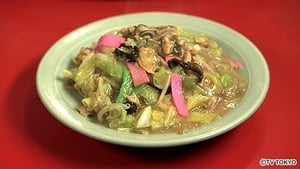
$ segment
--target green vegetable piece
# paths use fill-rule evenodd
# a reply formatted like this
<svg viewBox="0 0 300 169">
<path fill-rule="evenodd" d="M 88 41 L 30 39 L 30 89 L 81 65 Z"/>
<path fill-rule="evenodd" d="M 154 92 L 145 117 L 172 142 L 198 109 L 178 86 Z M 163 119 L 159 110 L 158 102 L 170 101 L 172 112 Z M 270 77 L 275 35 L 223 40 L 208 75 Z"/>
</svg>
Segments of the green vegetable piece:
<svg viewBox="0 0 300 169">
<path fill-rule="evenodd" d="M 193 95 L 188 96 L 187 98 L 187 102 L 186 104 L 189 111 L 196 107 L 197 107 L 203 104 L 204 103 L 206 103 L 209 99 L 209 97 L 203 95 L 199 92 L 195 90 L 193 94 Z"/>
<path fill-rule="evenodd" d="M 112 112 L 109 115 L 106 119 L 109 121 L 109 127 L 112 128 L 129 128 L 133 126 L 134 118 L 132 115 L 127 115 L 127 113 L 125 109 L 124 108 L 120 108 L 120 110 Z"/>
<path fill-rule="evenodd" d="M 167 81 L 168 77 L 170 73 L 166 68 L 162 67 L 159 70 L 153 74 L 153 83 L 157 88 L 162 89 L 163 89 L 163 88 Z"/>
<path fill-rule="evenodd" d="M 213 73 L 205 73 L 205 76 L 210 79 L 213 83 L 217 85 L 218 84 L 220 83 L 219 80 L 217 76 L 217 74 Z"/>
<path fill-rule="evenodd" d="M 222 75 L 221 78 L 221 82 L 224 87 L 227 87 L 232 81 L 232 76 L 230 74 L 226 73 Z"/>
<path fill-rule="evenodd" d="M 111 96 L 113 92 L 113 90 L 112 86 L 108 83 L 104 83 L 102 89 L 103 87 L 104 94 L 108 96 Z"/>
<path fill-rule="evenodd" d="M 152 87 L 148 85 L 146 85 L 144 89 L 144 90 L 141 91 L 139 95 L 142 97 L 147 105 L 152 105 L 156 103 L 159 97 L 159 92 L 155 89 Z"/>
<path fill-rule="evenodd" d="M 138 48 L 142 47 L 143 44 L 139 41 L 135 41 L 135 46 L 139 47 Z"/>
<path fill-rule="evenodd" d="M 84 107 L 88 108 L 92 108 L 92 98 L 91 97 L 87 97 L 87 98 L 82 99 L 82 103 L 84 106 Z"/>
<path fill-rule="evenodd" d="M 144 84 L 137 87 L 134 87 L 133 89 L 133 93 L 137 94 L 138 95 L 142 92 L 147 85 L 148 84 Z"/>
<path fill-rule="evenodd" d="M 84 59 L 82 63 L 78 68 L 77 73 L 74 78 L 75 83 L 79 86 L 81 86 L 84 81 L 93 74 L 95 70 L 95 66 L 94 63 L 95 59 L 94 55 L 90 54 L 92 55 L 89 55 Z M 65 75 L 67 74 L 66 72 Z"/>
<path fill-rule="evenodd" d="M 171 70 L 172 73 L 176 73 L 181 74 L 182 71 L 183 73 L 183 71 L 182 67 L 178 65 L 179 66 L 174 66 Z"/>
<path fill-rule="evenodd" d="M 129 70 L 124 66 L 122 67 L 121 67 L 123 72 L 122 81 L 119 93 L 117 97 L 115 102 L 118 103 L 122 103 L 126 102 L 126 95 L 131 95 L 133 91 L 133 83 Z"/>
<path fill-rule="evenodd" d="M 100 53 L 97 53 L 93 56 L 95 56 L 95 66 L 102 70 L 102 71 L 107 73 L 109 75 L 117 80 L 121 80 L 122 78 L 123 72 L 125 65 L 122 63 L 117 61 L 115 57 L 111 55 L 108 55 Z"/>
<path fill-rule="evenodd" d="M 189 76 L 185 75 L 183 77 L 183 83 L 182 81 L 183 89 L 185 92 L 194 90 L 195 88 L 196 83 L 195 85 L 195 83 Z"/>
<path fill-rule="evenodd" d="M 76 75 L 77 69 L 78 68 L 72 68 L 74 69 L 67 70 L 63 70 L 63 74 L 65 78 L 74 79 Z"/>
<path fill-rule="evenodd" d="M 124 120 L 123 121 L 121 120 L 115 120 L 110 122 L 109 125 L 110 128 L 131 128 L 133 126 L 134 118 L 132 115 L 126 115 Z"/>
</svg>

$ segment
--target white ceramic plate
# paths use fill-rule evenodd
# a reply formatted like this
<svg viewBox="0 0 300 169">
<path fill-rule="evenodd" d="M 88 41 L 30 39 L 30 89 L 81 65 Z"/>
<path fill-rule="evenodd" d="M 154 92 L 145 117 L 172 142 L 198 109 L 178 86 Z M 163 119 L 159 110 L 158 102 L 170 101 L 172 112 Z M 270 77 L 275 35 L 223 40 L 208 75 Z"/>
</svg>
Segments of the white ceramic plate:
<svg viewBox="0 0 300 169">
<path fill-rule="evenodd" d="M 52 115 L 56 117 L 62 123 L 76 131 L 85 135 L 102 141 L 120 145 L 143 147 L 162 147 L 182 145 L 202 141 L 222 134 L 232 129 L 242 123 L 252 115 L 262 103 L 268 90 L 269 84 L 269 74 L 268 67 L 264 58 L 260 51 L 244 36 L 230 28 L 210 20 L 193 16 L 183 14 L 160 12 L 147 12 L 145 13 L 136 13 L 112 17 L 94 22 L 79 28 L 71 32 L 60 39 L 50 48 L 42 59 L 39 65 L 36 78 L 37 89 L 42 102 Z M 169 24 L 181 27 L 186 31 L 197 32 L 202 32 L 213 38 L 223 47 L 224 51 L 245 65 L 244 72 L 249 78 L 249 86 L 245 98 L 241 101 L 240 105 L 217 121 L 182 135 L 173 133 L 146 135 L 122 132 L 107 128 L 92 121 L 87 120 L 76 111 L 76 108 L 80 103 L 79 97 L 75 94 L 64 88 L 63 74 L 63 70 L 69 67 L 70 61 L 77 53 L 81 47 L 88 46 L 93 42 L 97 40 L 99 36 L 107 32 L 140 23 L 151 25 L 165 25 Z"/>
</svg>

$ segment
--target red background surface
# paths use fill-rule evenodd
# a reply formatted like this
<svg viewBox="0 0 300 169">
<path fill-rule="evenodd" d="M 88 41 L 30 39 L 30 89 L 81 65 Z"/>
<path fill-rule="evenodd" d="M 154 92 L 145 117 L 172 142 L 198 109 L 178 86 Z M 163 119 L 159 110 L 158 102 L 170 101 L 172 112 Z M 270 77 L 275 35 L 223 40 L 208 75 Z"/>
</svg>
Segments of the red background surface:
<svg viewBox="0 0 300 169">
<path fill-rule="evenodd" d="M 252 168 L 260 168 L 259 163 L 260 158 L 296 158 L 298 162 L 296 169 L 300 167 L 300 138 L 299 134 L 300 124 L 299 98 L 300 94 L 299 86 L 300 40 L 300 3 L 296 0 L 260 0 L 244 1 L 190 0 L 164 0 L 100 0 L 20 1 L 11 0 L 6 2 L 0 1 L 0 80 L 0 168 L 145 168 Z M 217 21 L 231 27 L 243 34 L 256 44 L 263 54 L 268 62 L 271 76 L 270 89 L 263 104 L 251 118 L 235 129 L 219 137 L 192 145 L 162 149 L 147 149 L 123 147 L 97 141 L 77 133 L 57 121 L 44 107 L 38 97 L 35 85 L 35 77 L 38 64 L 40 60 L 51 45 L 65 34 L 80 26 L 109 16 L 140 11 L 164 11 L 179 12 L 196 15 Z"/>
</svg>

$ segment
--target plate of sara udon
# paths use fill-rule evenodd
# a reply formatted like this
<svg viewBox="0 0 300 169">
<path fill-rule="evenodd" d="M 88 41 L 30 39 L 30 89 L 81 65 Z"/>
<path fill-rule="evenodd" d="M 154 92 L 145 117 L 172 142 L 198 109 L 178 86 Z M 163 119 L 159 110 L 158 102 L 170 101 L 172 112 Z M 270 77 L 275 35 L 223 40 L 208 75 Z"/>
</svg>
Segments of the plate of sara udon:
<svg viewBox="0 0 300 169">
<path fill-rule="evenodd" d="M 264 57 L 256 46 L 244 36 L 236 31 L 222 24 L 203 18 L 184 14 L 164 12 L 142 12 L 109 17 L 83 26 L 65 35 L 50 47 L 40 62 L 36 76 L 36 83 L 39 96 L 44 105 L 53 116 L 68 127 L 86 136 L 102 141 L 119 145 L 139 147 L 168 147 L 195 143 L 215 137 L 229 131 L 242 123 L 255 113 L 262 103 L 269 88 L 269 70 Z"/>
</svg>

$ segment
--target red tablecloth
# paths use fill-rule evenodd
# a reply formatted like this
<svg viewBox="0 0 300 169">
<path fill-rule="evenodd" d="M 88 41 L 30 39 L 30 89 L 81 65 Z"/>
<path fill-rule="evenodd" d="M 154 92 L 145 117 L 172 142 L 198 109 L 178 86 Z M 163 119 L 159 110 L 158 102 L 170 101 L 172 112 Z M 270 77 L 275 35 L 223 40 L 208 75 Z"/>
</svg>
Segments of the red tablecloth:
<svg viewBox="0 0 300 169">
<path fill-rule="evenodd" d="M 187 0 L 183 1 L 178 0 L 83 0 L 39 1 L 32 0 L 22 1 L 0 1 L 0 55 L 2 59 L 0 69 L 0 100 L 0 168 L 123 168 L 246 168 L 252 169 L 260 167 L 259 162 L 261 158 L 276 159 L 296 159 L 300 164 L 300 137 L 299 133 L 300 123 L 299 99 L 300 95 L 299 84 L 300 46 L 300 3 L 296 0 L 269 0 L 263 1 L 259 0 L 245 1 Z M 35 85 L 35 77 L 38 63 L 50 46 L 65 34 L 80 26 L 109 16 L 141 11 L 166 11 L 186 13 L 203 17 L 217 21 L 231 27 L 243 34 L 256 44 L 264 55 L 269 65 L 271 77 L 270 88 L 263 104 L 251 118 L 235 129 L 225 134 L 210 140 L 187 146 L 159 149 L 153 149 L 131 148 L 113 145 L 95 140 L 77 133 L 63 125 L 46 110 L 38 97 Z"/>
</svg>

